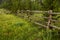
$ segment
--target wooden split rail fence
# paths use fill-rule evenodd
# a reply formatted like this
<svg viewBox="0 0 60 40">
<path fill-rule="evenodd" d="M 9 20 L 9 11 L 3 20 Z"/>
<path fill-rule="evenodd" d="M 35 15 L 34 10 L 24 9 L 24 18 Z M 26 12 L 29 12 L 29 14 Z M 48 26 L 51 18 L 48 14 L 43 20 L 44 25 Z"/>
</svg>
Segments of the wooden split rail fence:
<svg viewBox="0 0 60 40">
<path fill-rule="evenodd" d="M 51 26 L 51 21 L 56 21 L 58 20 L 53 20 L 52 17 L 52 15 L 57 14 L 55 15 L 60 15 L 60 12 L 56 13 L 58 12 L 53 12 L 52 10 L 46 11 L 34 11 L 33 11 L 28 10 L 24 12 L 27 12 L 29 14 L 30 13 L 34 13 L 32 12 L 37 13 L 42 13 L 47 12 L 49 15 L 49 17 L 45 17 L 43 18 L 48 18 L 47 26 L 37 22 L 33 22 L 36 24 L 44 27 L 48 29 L 49 29 L 50 26 L 56 29 L 60 30 L 60 27 L 52 25 Z M 22 12 L 23 12 L 23 11 L 22 10 Z M 28 17 L 29 19 L 29 16 Z"/>
</svg>

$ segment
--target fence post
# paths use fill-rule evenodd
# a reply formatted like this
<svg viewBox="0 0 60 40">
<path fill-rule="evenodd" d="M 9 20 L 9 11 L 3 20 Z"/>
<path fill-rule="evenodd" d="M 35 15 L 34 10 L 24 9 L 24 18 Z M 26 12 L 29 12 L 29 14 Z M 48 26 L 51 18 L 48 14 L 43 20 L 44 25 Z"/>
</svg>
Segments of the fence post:
<svg viewBox="0 0 60 40">
<path fill-rule="evenodd" d="M 49 29 L 51 23 L 52 17 L 52 10 L 50 10 L 48 11 L 49 17 L 48 18 L 47 29 Z"/>
<path fill-rule="evenodd" d="M 48 37 L 50 37 L 50 30 L 49 30 L 51 22 L 52 16 L 52 10 L 49 10 L 48 13 L 49 14 L 47 26 L 46 33 L 47 31 L 47 40 L 52 39 Z"/>
<path fill-rule="evenodd" d="M 27 14 L 29 22 L 30 20 L 30 16 L 29 13 L 30 15 L 30 10 L 27 10 Z"/>
<path fill-rule="evenodd" d="M 27 14 L 29 22 L 31 22 L 31 18 L 32 12 L 29 10 L 27 10 Z"/>
</svg>

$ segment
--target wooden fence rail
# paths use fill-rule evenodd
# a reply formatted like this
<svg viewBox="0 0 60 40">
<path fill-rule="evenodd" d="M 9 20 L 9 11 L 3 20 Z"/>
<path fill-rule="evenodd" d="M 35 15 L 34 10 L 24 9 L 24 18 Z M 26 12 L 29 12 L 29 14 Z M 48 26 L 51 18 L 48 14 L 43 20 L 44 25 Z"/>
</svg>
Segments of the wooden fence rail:
<svg viewBox="0 0 60 40">
<path fill-rule="evenodd" d="M 50 9 L 49 11 L 41 11 L 35 10 L 29 11 L 31 10 L 24 10 L 26 11 L 22 10 L 18 12 L 23 12 L 21 13 L 26 12 L 28 12 L 39 13 L 39 14 L 42 13 L 44 14 L 45 12 L 49 13 Z M 53 14 L 60 14 L 60 12 L 52 12 L 54 13 L 50 13 Z"/>
</svg>

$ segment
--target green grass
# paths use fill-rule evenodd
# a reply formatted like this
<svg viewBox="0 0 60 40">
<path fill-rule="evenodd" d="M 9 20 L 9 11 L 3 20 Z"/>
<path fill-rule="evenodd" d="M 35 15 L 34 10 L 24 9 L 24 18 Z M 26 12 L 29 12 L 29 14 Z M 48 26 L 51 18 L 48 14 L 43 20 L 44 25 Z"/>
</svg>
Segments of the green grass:
<svg viewBox="0 0 60 40">
<path fill-rule="evenodd" d="M 22 19 L 10 14 L 0 14 L 0 40 L 31 40 L 35 39 L 31 37 L 37 33 L 34 32 L 37 32 L 37 28 L 36 27 L 32 27 L 30 24 L 29 22 L 28 24 L 28 21 Z"/>
<path fill-rule="evenodd" d="M 47 34 L 46 31 L 44 29 L 39 29 L 39 28 L 26 20 L 24 20 L 24 19 L 20 18 L 11 14 L 0 14 L 0 40 L 52 40 L 52 39 L 54 40 L 58 38 L 54 38 L 53 34 L 50 31 Z M 56 35 L 54 34 L 54 35 Z M 47 36 L 48 35 L 48 36 Z M 47 38 L 48 38 L 48 39 Z M 54 39 L 53 38 L 54 38 Z M 59 40 L 59 39 L 58 40 Z"/>
</svg>

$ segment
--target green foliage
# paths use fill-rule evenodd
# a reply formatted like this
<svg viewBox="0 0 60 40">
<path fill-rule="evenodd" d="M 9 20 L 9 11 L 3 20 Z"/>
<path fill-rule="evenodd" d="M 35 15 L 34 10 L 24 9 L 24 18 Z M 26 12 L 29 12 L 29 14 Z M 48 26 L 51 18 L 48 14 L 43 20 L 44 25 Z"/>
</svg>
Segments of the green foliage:
<svg viewBox="0 0 60 40">
<path fill-rule="evenodd" d="M 38 40 L 52 40 L 52 39 L 54 40 L 57 39 L 56 34 L 55 33 L 58 33 L 55 31 L 55 33 L 54 32 L 49 30 L 49 31 L 47 31 L 42 28 L 42 29 L 38 28 L 38 26 L 33 25 L 31 23 L 28 23 L 26 20 L 23 20 L 24 19 L 18 18 L 18 17 L 11 14 L 0 14 L 0 40 L 37 40 L 38 39 Z M 34 16 L 36 16 L 36 17 L 43 17 L 43 15 L 42 14 L 34 14 Z M 42 18 L 40 20 L 42 20 Z M 53 33 L 55 34 L 53 35 Z M 59 16 L 56 16 L 59 17 Z M 58 35 L 57 36 L 59 37 Z M 39 26 L 39 27 L 41 27 Z M 59 40 L 59 38 L 58 39 Z M 60 19 L 59 19 L 60 20 Z M 55 36 L 55 37 L 54 37 Z M 56 37 L 56 38 L 55 37 Z"/>
<path fill-rule="evenodd" d="M 0 40 L 48 40 L 45 38 L 49 37 L 47 38 L 50 40 L 49 38 L 51 37 L 52 40 L 52 37 L 50 36 L 52 34 L 49 34 L 51 31 L 49 33 L 48 31 L 49 36 L 45 36 L 47 35 L 46 30 L 42 29 L 40 29 L 34 25 L 32 25 L 32 24 L 27 22 L 27 21 L 17 17 L 18 16 L 15 16 L 11 14 L 0 14 Z M 53 35 L 53 37 L 54 37 L 54 36 Z"/>
<path fill-rule="evenodd" d="M 43 14 L 35 13 L 31 16 L 32 22 L 36 21 L 34 22 L 40 22 L 44 21 L 44 17 L 43 19 L 44 15 Z"/>
<path fill-rule="evenodd" d="M 29 40 L 27 39 L 32 40 L 34 40 L 38 33 L 39 33 L 38 28 L 32 26 L 26 21 L 22 19 L 12 15 L 8 14 L 0 14 L 0 40 Z"/>
<path fill-rule="evenodd" d="M 1 3 L 0 7 L 8 9 L 14 11 L 12 12 L 16 12 L 18 10 L 51 10 L 56 11 L 60 11 L 60 7 L 59 3 L 60 1 L 58 0 L 34 0 L 36 1 L 28 0 L 5 0 Z"/>
<path fill-rule="evenodd" d="M 0 20 L 0 40 L 13 40 L 14 38 L 15 40 L 20 40 L 21 39 L 22 40 L 24 37 L 23 38 L 24 34 L 28 34 L 26 32 L 28 32 L 28 29 L 30 26 L 27 22 L 25 22 L 26 21 L 12 15 L 0 14 L 0 18 L 1 20 Z M 33 30 L 33 29 L 31 28 Z M 27 31 L 25 32 L 25 31 Z M 23 33 L 25 33 L 23 34 Z M 20 38 L 20 37 L 22 37 Z M 4 18 L 3 17 L 4 17 Z"/>
<path fill-rule="evenodd" d="M 57 35 L 57 37 L 56 36 L 54 37 L 54 35 L 58 34 L 57 31 L 55 30 L 55 33 L 53 33 L 54 32 L 53 30 L 46 30 L 43 27 L 41 29 L 39 28 L 40 26 L 37 26 L 38 25 L 32 24 L 32 22 L 31 23 L 25 20 L 25 19 L 20 18 L 11 14 L 5 14 L 5 13 L 8 13 L 7 10 L 2 9 L 0 10 L 0 40 L 60 40 L 59 38 L 57 39 L 58 35 Z M 1 8 L 5 8 L 5 9 L 11 10 L 12 12 L 15 12 L 16 14 L 17 10 L 52 10 L 57 12 L 59 11 L 60 12 L 60 6 L 59 3 L 60 1 L 59 0 L 44 0 L 42 1 L 42 5 L 39 0 L 37 1 L 37 0 L 33 1 L 32 0 L 4 0 L 0 6 Z M 48 14 L 45 14 L 43 15 L 43 14 L 32 14 L 32 15 L 28 15 L 24 13 L 23 14 L 17 14 L 17 15 L 19 15 L 19 16 L 24 16 L 24 17 L 30 16 L 30 18 L 32 18 L 32 20 L 33 22 L 36 21 L 41 23 L 43 21 L 43 24 L 46 24 L 44 22 L 46 22 L 46 20 L 44 20 L 43 16 L 44 17 L 44 15 L 48 16 Z M 60 17 L 60 15 L 53 15 L 54 16 L 54 19 L 59 20 L 58 22 L 54 22 L 54 23 L 52 23 L 52 25 L 60 26 L 60 22 L 59 22 L 60 21 L 60 18 L 59 17 Z M 3 11 L 1 12 L 1 11 Z M 41 22 L 40 22 L 41 21 Z M 56 34 L 55 34 L 56 33 Z M 59 36 L 60 37 L 60 36 Z M 56 38 L 55 37 L 56 37 Z"/>
</svg>

